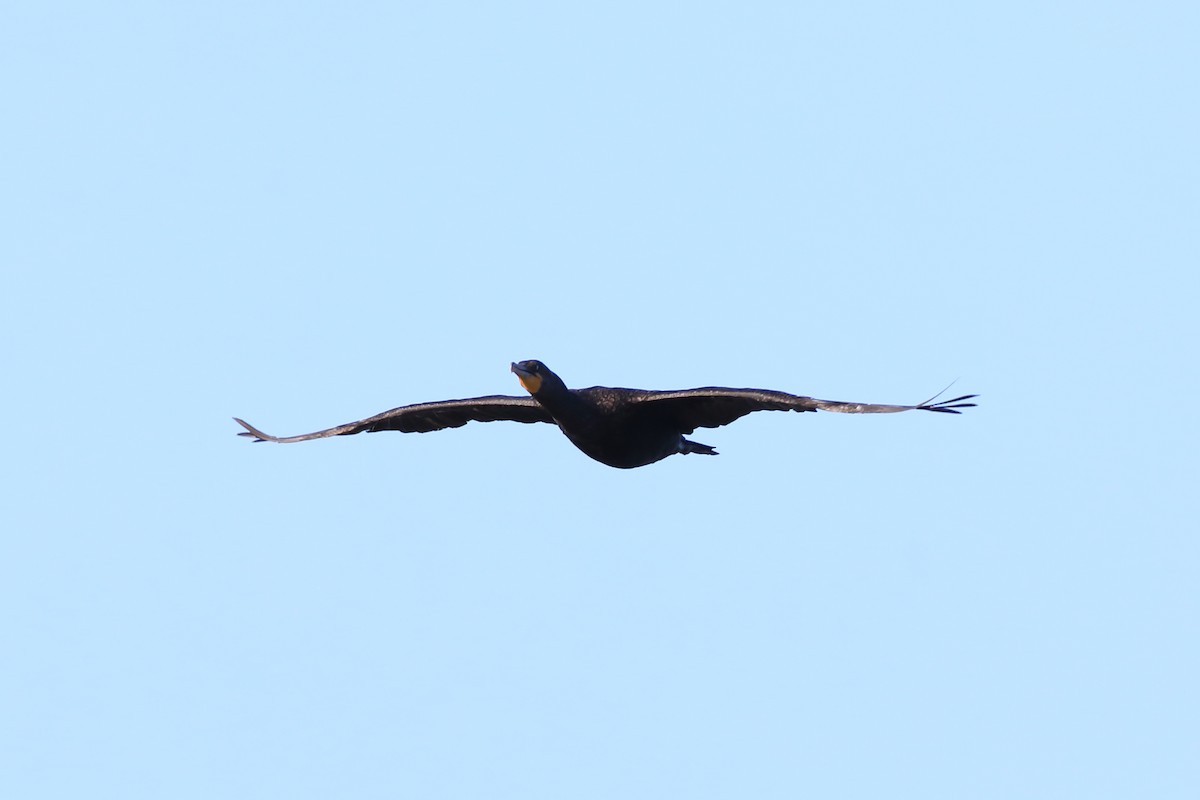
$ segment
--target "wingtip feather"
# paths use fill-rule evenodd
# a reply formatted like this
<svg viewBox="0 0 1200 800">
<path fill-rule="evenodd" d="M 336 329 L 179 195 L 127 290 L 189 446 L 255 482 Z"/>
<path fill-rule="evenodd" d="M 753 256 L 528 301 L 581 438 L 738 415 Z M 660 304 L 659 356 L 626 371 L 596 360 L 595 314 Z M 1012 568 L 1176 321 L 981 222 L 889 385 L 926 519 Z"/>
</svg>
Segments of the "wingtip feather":
<svg viewBox="0 0 1200 800">
<path fill-rule="evenodd" d="M 263 433 L 239 418 L 233 417 L 234 421 L 246 429 L 246 431 L 238 432 L 238 436 L 251 437 L 257 442 L 269 441 L 272 437 Z"/>
<path fill-rule="evenodd" d="M 974 394 L 969 394 L 934 403 L 927 401 L 917 407 L 918 409 L 943 413 L 948 413 L 959 414 L 962 412 L 956 409 L 976 407 L 976 403 L 962 401 L 972 400 L 980 395 Z"/>
</svg>

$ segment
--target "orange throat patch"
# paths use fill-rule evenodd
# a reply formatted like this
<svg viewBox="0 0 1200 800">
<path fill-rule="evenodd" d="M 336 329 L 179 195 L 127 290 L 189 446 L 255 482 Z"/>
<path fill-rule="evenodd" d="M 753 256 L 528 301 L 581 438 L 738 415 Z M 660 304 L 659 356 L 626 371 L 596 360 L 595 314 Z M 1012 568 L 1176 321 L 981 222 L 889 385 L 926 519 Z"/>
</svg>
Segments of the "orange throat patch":
<svg viewBox="0 0 1200 800">
<path fill-rule="evenodd" d="M 538 375 L 526 375 L 518 373 L 518 379 L 521 384 L 531 395 L 537 393 L 541 386 L 542 380 Z"/>
</svg>

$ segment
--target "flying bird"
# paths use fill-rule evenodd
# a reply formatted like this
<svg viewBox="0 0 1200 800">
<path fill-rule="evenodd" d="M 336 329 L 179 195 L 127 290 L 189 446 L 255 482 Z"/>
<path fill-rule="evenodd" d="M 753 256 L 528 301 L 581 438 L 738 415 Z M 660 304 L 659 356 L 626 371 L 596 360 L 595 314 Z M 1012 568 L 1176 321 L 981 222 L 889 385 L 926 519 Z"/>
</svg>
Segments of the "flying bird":
<svg viewBox="0 0 1200 800">
<path fill-rule="evenodd" d="M 892 413 L 913 410 L 958 414 L 960 409 L 977 405 L 969 401 L 978 395 L 964 395 L 936 403 L 936 397 L 915 406 L 852 403 L 817 399 L 773 390 L 710 387 L 673 391 L 654 391 L 599 386 L 573 390 L 539 360 L 526 360 L 510 365 L 528 396 L 496 395 L 402 406 L 365 419 L 302 435 L 279 438 L 263 432 L 235 416 L 234 420 L 247 430 L 239 434 L 258 441 L 291 442 L 377 431 L 425 432 L 460 427 L 469 422 L 513 421 L 524 423 L 554 423 L 582 453 L 608 466 L 625 469 L 645 466 L 675 454 L 718 455 L 712 447 L 684 438 L 696 429 L 724 426 L 750 413 L 765 410 L 808 412 L 820 410 L 844 413 Z"/>
</svg>

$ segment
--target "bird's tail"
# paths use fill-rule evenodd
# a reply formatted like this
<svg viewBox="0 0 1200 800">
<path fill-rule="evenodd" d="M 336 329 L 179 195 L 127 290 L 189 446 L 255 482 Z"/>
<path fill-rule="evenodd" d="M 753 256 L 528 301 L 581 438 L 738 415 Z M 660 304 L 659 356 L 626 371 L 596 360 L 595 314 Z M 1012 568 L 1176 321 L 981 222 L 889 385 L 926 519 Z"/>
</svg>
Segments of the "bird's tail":
<svg viewBox="0 0 1200 800">
<path fill-rule="evenodd" d="M 695 453 L 709 455 L 718 455 L 717 451 L 711 446 L 706 445 L 691 441 L 686 439 L 682 439 L 680 445 L 679 453 L 684 454 Z"/>
</svg>

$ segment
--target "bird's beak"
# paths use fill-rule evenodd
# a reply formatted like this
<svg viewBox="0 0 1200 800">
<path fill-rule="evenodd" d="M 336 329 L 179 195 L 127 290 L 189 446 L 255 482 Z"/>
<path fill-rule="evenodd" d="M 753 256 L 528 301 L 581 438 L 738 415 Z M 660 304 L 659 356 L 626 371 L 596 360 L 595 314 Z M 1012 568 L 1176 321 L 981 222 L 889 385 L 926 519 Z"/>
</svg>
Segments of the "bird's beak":
<svg viewBox="0 0 1200 800">
<path fill-rule="evenodd" d="M 529 371 L 523 368 L 515 362 L 511 364 L 511 372 L 517 375 L 519 381 L 524 388 L 531 394 L 536 394 L 541 386 L 541 378 Z"/>
</svg>

